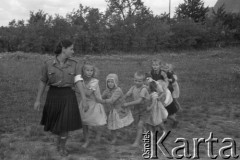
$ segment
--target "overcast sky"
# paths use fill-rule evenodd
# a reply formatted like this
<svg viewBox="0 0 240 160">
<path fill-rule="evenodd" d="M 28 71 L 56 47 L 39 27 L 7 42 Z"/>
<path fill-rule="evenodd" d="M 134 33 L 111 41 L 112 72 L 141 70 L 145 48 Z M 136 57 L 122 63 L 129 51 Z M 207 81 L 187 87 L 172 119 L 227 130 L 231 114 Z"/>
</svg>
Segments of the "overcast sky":
<svg viewBox="0 0 240 160">
<path fill-rule="evenodd" d="M 25 20 L 29 19 L 29 15 L 30 11 L 32 11 L 36 12 L 40 9 L 49 14 L 53 16 L 56 14 L 59 14 L 65 17 L 66 13 L 70 13 L 73 9 L 77 9 L 80 3 L 84 6 L 87 6 L 100 9 L 100 11 L 105 11 L 106 7 L 106 3 L 105 0 L 1 0 L 0 7 L 0 26 L 7 26 L 10 21 L 14 19 L 19 20 Z M 143 1 L 145 6 L 149 7 L 153 12 L 155 14 L 160 14 L 166 12 L 168 13 L 169 7 L 169 0 L 141 0 Z M 171 11 L 172 16 L 175 10 L 175 9 L 178 5 L 179 4 L 184 2 L 184 0 L 171 0 L 171 5 L 172 7 Z M 215 4 L 217 0 L 202 0 L 205 2 L 205 6 L 213 7 Z"/>
</svg>

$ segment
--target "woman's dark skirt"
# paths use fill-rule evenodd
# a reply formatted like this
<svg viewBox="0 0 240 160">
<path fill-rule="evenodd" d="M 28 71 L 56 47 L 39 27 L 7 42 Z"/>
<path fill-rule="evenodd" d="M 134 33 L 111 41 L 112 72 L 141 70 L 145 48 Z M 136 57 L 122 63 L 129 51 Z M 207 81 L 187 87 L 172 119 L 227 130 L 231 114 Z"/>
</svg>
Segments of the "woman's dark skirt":
<svg viewBox="0 0 240 160">
<path fill-rule="evenodd" d="M 178 110 L 174 102 L 171 103 L 171 104 L 166 107 L 167 112 L 168 110 L 168 115 L 170 116 L 176 113 Z"/>
<path fill-rule="evenodd" d="M 48 91 L 46 101 L 43 110 L 41 125 L 44 125 L 44 131 L 50 131 L 55 134 L 59 134 L 64 132 L 73 131 L 82 128 L 81 118 L 75 93 L 70 87 L 53 87 L 51 86 Z"/>
</svg>

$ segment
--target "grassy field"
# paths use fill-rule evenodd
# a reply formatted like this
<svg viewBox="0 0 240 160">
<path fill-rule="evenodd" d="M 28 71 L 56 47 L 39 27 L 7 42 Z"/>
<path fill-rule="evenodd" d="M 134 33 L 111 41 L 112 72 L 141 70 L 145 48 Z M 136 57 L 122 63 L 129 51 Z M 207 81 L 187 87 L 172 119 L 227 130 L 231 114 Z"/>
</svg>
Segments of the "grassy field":
<svg viewBox="0 0 240 160">
<path fill-rule="evenodd" d="M 133 73 L 138 70 L 150 71 L 150 60 L 154 58 L 159 58 L 166 62 L 172 63 L 179 78 L 179 83 L 181 91 L 181 96 L 179 100 L 184 110 L 177 115 L 180 123 L 176 129 L 171 129 L 170 123 L 167 124 L 168 129 L 172 130 L 171 134 L 164 143 L 170 148 L 181 145 L 174 143 L 177 137 L 182 137 L 188 139 L 190 146 L 190 153 L 192 153 L 193 143 L 191 138 L 208 138 L 210 133 L 213 132 L 213 136 L 219 139 L 219 143 L 214 143 L 214 154 L 218 154 L 218 149 L 227 144 L 221 143 L 223 138 L 228 137 L 232 138 L 236 141 L 238 155 L 240 148 L 240 82 L 240 48 L 230 48 L 226 49 L 219 49 L 200 51 L 192 51 L 176 53 L 161 53 L 153 55 L 142 54 L 140 55 L 126 55 L 88 56 L 97 63 L 96 64 L 100 71 L 99 77 L 101 90 L 103 91 L 105 87 L 105 78 L 107 74 L 113 72 L 119 74 L 120 86 L 125 93 L 133 83 Z M 104 133 L 102 141 L 97 143 L 93 142 L 87 149 L 81 147 L 82 130 L 71 132 L 67 145 L 70 155 L 63 158 L 55 151 L 54 142 L 54 136 L 49 133 L 44 132 L 42 126 L 39 125 L 41 117 L 41 112 L 37 112 L 33 110 L 33 106 L 36 96 L 39 79 L 40 68 L 44 61 L 51 56 L 17 52 L 19 53 L 1 53 L 0 56 L 0 145 L 0 160 L 55 160 L 59 159 L 78 160 L 91 160 L 95 159 L 104 160 L 111 160 L 120 159 L 124 160 L 137 159 L 142 159 L 142 153 L 143 145 L 133 149 L 130 144 L 134 141 L 135 135 L 135 126 L 130 126 L 121 130 L 118 136 L 118 142 L 115 146 L 108 143 L 110 132 L 103 127 Z M 207 144 L 200 144 L 200 159 L 210 159 L 207 155 Z M 159 152 L 159 159 L 167 159 Z M 46 94 L 43 95 L 42 104 L 44 103 Z M 95 133 L 94 128 L 91 132 Z M 78 58 L 82 60 L 83 56 Z"/>
</svg>

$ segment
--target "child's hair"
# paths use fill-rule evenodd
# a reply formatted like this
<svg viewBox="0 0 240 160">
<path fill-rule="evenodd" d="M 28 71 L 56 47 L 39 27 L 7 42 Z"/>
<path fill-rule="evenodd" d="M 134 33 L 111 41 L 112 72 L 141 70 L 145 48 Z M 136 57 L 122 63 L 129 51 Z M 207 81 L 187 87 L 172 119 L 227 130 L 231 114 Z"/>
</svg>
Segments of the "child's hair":
<svg viewBox="0 0 240 160">
<path fill-rule="evenodd" d="M 158 59 L 153 59 L 152 61 L 152 65 L 154 63 L 156 63 L 160 65 L 162 64 L 162 61 Z"/>
<path fill-rule="evenodd" d="M 148 78 L 152 78 L 152 75 L 149 73 L 145 73 L 145 77 Z"/>
<path fill-rule="evenodd" d="M 173 65 L 169 63 L 165 63 L 161 65 L 161 69 L 165 71 L 165 72 L 169 72 L 173 71 Z"/>
<path fill-rule="evenodd" d="M 151 81 L 149 84 L 149 89 L 150 93 L 155 92 L 157 92 L 157 87 L 158 87 L 156 82 L 155 81 Z"/>
<path fill-rule="evenodd" d="M 88 60 L 83 62 L 85 63 L 83 64 L 81 72 L 83 79 L 86 79 L 85 73 L 84 72 L 86 64 L 87 65 L 94 67 L 93 68 L 93 73 L 92 78 L 96 78 L 98 74 L 98 70 L 95 66 L 94 63 Z"/>
<path fill-rule="evenodd" d="M 134 76 L 143 77 L 144 80 L 145 78 L 145 73 L 142 71 L 139 71 L 135 72 Z"/>
</svg>

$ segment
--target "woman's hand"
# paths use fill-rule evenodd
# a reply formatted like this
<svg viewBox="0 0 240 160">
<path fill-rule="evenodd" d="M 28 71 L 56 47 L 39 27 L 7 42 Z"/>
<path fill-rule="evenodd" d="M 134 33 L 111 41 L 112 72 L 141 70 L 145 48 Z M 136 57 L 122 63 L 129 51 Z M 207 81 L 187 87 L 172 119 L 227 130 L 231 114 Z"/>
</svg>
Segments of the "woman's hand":
<svg viewBox="0 0 240 160">
<path fill-rule="evenodd" d="M 34 104 L 34 110 L 35 110 L 39 111 L 40 109 L 40 104 L 41 106 L 40 101 L 36 101 Z"/>
</svg>

